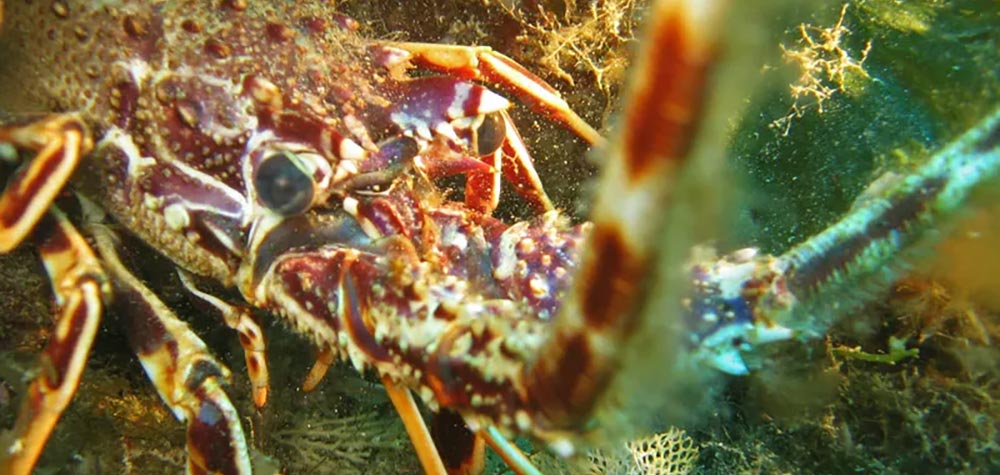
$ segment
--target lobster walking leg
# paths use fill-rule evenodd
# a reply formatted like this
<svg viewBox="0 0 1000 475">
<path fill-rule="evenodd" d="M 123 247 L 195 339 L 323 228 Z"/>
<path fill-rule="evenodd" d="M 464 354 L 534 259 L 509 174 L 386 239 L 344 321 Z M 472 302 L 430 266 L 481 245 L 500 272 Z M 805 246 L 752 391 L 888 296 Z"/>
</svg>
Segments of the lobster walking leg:
<svg viewBox="0 0 1000 475">
<path fill-rule="evenodd" d="M 481 431 L 481 435 L 485 438 L 490 447 L 502 458 L 507 465 L 519 475 L 543 475 L 531 462 L 517 446 L 502 435 L 497 428 L 491 426 Z"/>
<path fill-rule="evenodd" d="M 433 415 L 430 424 L 431 435 L 443 462 L 450 475 L 480 475 L 484 472 L 486 455 L 485 451 L 486 445 L 485 439 L 479 434 L 469 429 L 468 425 L 459 413 L 448 409 L 442 409 Z"/>
<path fill-rule="evenodd" d="M 555 209 L 547 195 L 532 162 L 530 153 L 509 115 L 505 111 L 498 115 L 504 126 L 505 136 L 502 146 L 492 154 L 479 158 L 491 166 L 490 172 L 469 172 L 466 184 L 466 203 L 469 207 L 490 215 L 499 203 L 501 186 L 500 179 L 502 175 L 529 204 L 539 213 Z"/>
<path fill-rule="evenodd" d="M 266 344 L 263 332 L 257 322 L 246 308 L 228 303 L 219 298 L 199 290 L 187 273 L 180 271 L 178 274 L 184 287 L 193 295 L 214 308 L 222 314 L 224 321 L 228 327 L 237 331 L 239 335 L 239 341 L 244 350 L 245 360 L 249 377 L 251 382 L 254 402 L 257 407 L 262 407 L 266 404 L 269 393 L 269 373 L 267 363 L 267 357 Z"/>
<path fill-rule="evenodd" d="M 8 143 L 16 148 L 36 151 L 36 156 L 21 166 L 15 173 L 0 197 L 0 253 L 9 251 L 19 244 L 48 210 L 82 158 L 93 148 L 93 143 L 83 123 L 75 115 L 52 115 L 26 125 L 0 126 L 0 144 Z"/>
<path fill-rule="evenodd" d="M 487 81 L 509 89 L 523 98 L 536 108 L 568 127 L 575 133 L 592 144 L 602 143 L 603 139 L 600 134 L 575 113 L 555 89 L 512 59 L 486 46 L 469 46 L 403 42 L 387 42 L 385 46 L 405 51 L 409 55 L 405 58 L 424 68 L 445 73 L 466 79 Z"/>
<path fill-rule="evenodd" d="M 426 475 L 448 475 L 446 470 L 425 423 L 409 390 L 394 383 L 391 378 L 383 376 L 382 380 L 385 388 L 404 425 L 424 469 Z"/>
<path fill-rule="evenodd" d="M 103 309 L 103 299 L 108 291 L 104 276 L 96 257 L 84 239 L 61 212 L 54 208 L 42 216 L 35 229 L 40 253 L 51 281 L 57 307 L 53 332 L 40 361 L 40 373 L 29 386 L 12 433 L 13 441 L 0 445 L 0 473 L 12 475 L 24 475 L 30 472 L 60 416 L 75 394 L 97 331 Z"/>
<path fill-rule="evenodd" d="M 306 392 L 313 391 L 323 379 L 327 373 L 330 367 L 336 360 L 337 353 L 333 347 L 327 346 L 319 349 L 316 357 L 316 361 L 304 380 L 302 384 L 302 390 Z"/>
<path fill-rule="evenodd" d="M 246 439 L 236 411 L 223 388 L 230 376 L 229 371 L 211 355 L 203 342 L 121 263 L 115 245 L 115 237 L 104 227 L 96 225 L 91 227 L 98 251 L 105 263 L 113 288 L 115 299 L 112 307 L 125 318 L 130 343 L 160 396 L 180 420 L 187 422 L 187 474 L 250 475 L 252 472 Z"/>
</svg>

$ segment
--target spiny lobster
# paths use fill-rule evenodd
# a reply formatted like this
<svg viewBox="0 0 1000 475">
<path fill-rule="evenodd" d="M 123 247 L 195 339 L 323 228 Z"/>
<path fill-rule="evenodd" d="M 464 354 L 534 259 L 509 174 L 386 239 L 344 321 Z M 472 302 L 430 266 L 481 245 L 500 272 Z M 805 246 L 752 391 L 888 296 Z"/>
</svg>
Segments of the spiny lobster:
<svg viewBox="0 0 1000 475">
<path fill-rule="evenodd" d="M 223 388 L 228 374 L 193 333 L 121 262 L 115 230 L 102 213 L 177 263 L 189 291 L 217 308 L 242 337 L 258 405 L 269 395 L 262 334 L 246 306 L 261 308 L 286 319 L 323 349 L 326 361 L 337 355 L 378 373 L 404 421 L 427 473 L 445 473 L 409 392 L 414 389 L 431 407 L 455 410 L 520 473 L 538 473 L 505 436 L 526 433 L 563 455 L 570 454 L 621 361 L 621 351 L 644 320 L 664 317 L 647 309 L 657 287 L 647 281 L 665 250 L 659 241 L 676 171 L 690 150 L 701 109 L 702 90 L 714 56 L 721 2 L 659 2 L 652 8 L 646 47 L 640 55 L 618 138 L 604 151 L 608 158 L 590 223 L 574 227 L 552 210 L 508 113 L 509 102 L 469 79 L 503 84 L 593 144 L 602 141 L 550 88 L 508 58 L 485 48 L 366 41 L 352 32 L 351 21 L 317 6 L 266 7 L 233 0 L 217 7 L 204 2 L 87 5 L 10 3 L 2 10 L 5 32 L 3 82 L 27 94 L 3 99 L 0 142 L 13 145 L 10 162 L 35 153 L 18 168 L 0 200 L 0 242 L 5 252 L 31 236 L 37 243 L 57 295 L 58 321 L 0 466 L 8 473 L 28 473 L 77 385 L 104 307 L 127 315 L 127 335 L 162 398 L 188 426 L 188 473 L 251 473 L 250 461 L 240 421 Z M 1000 121 L 995 113 L 909 175 L 881 184 L 839 223 L 781 256 L 763 256 L 751 249 L 693 264 L 680 321 L 695 364 L 710 364 L 734 374 L 747 371 L 738 354 L 758 344 L 821 331 L 827 323 L 795 318 L 817 291 L 877 270 L 896 252 L 910 248 L 961 206 L 970 190 L 995 176 L 1000 155 Z M 511 226 L 491 217 L 503 176 L 544 215 Z M 54 203 L 82 158 L 92 156 L 77 178 L 87 240 Z M 465 202 L 449 202 L 430 178 L 458 174 L 467 175 Z M 198 279 L 211 279 L 239 290 L 244 303 L 229 303 L 198 289 Z M 446 76 L 410 77 L 409 65 L 444 72 Z M 42 108 L 62 113 L 38 118 L 25 113 Z M 54 46 L 34 55 L 29 46 L 48 43 Z M 306 384 L 316 384 L 325 361 Z"/>
</svg>

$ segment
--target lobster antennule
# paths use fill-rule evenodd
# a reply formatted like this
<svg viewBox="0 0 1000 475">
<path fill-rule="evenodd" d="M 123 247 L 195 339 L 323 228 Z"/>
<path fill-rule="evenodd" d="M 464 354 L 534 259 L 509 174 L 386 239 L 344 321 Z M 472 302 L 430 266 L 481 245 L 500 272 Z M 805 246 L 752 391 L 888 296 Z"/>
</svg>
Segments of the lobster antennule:
<svg viewBox="0 0 1000 475">
<path fill-rule="evenodd" d="M 638 325 L 643 304 L 648 295 L 648 286 L 641 281 L 656 258 L 658 238 L 666 221 L 662 205 L 671 199 L 674 177 L 691 147 L 702 108 L 702 86 L 715 57 L 715 38 L 724 2 L 691 0 L 657 3 L 646 33 L 654 47 L 647 47 L 637 59 L 637 73 L 631 87 L 631 100 L 624 111 L 618 145 L 609 149 L 607 165 L 600 182 L 593 217 L 593 232 L 568 296 L 548 340 L 533 363 L 524 368 L 527 392 L 555 429 L 578 429 L 592 412 L 620 362 L 621 350 Z M 556 450 L 567 451 L 572 448 L 555 444 Z"/>
</svg>

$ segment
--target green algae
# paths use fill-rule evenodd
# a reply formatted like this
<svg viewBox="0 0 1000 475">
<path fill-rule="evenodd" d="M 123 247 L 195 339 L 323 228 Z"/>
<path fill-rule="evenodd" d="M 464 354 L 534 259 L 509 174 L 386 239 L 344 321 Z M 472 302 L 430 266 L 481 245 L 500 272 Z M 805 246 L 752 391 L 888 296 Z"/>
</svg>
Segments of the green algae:
<svg viewBox="0 0 1000 475">
<path fill-rule="evenodd" d="M 747 225 L 738 231 L 743 243 L 753 243 L 770 252 L 780 251 L 818 232 L 842 213 L 875 176 L 898 163 L 898 157 L 921 156 L 980 119 L 1000 101 L 1000 63 L 995 55 L 1000 41 L 999 16 L 992 2 L 893 2 L 876 0 L 850 3 L 843 21 L 850 33 L 842 41 L 843 52 L 857 59 L 871 45 L 863 64 L 867 79 L 854 78 L 865 87 L 834 94 L 825 100 L 821 114 L 814 105 L 806 113 L 786 119 L 795 104 L 783 76 L 799 74 L 778 69 L 754 97 L 753 104 L 730 144 L 730 156 L 745 178 L 748 203 L 741 216 Z M 826 26 L 836 24 L 840 5 L 832 5 L 804 23 Z M 789 49 L 802 42 L 798 30 L 791 27 L 780 41 Z"/>
</svg>

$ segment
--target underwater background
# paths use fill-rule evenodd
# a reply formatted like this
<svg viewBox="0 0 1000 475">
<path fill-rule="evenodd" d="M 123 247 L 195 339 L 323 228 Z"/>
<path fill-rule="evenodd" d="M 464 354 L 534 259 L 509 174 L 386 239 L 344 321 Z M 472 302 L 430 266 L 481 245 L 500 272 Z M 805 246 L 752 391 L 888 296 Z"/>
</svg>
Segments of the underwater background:
<svg viewBox="0 0 1000 475">
<path fill-rule="evenodd" d="M 756 372 L 688 390 L 703 395 L 687 418 L 673 418 L 676 406 L 648 416 L 651 423 L 631 446 L 602 447 L 601 452 L 565 463 L 539 451 L 533 457 L 545 474 L 699 474 L 1000 473 L 1000 192 L 996 183 L 975 200 L 950 237 L 918 259 L 890 291 L 857 288 L 855 309 L 822 339 L 768 346 L 751 355 Z M 776 254 L 824 229 L 846 211 L 872 180 L 888 170 L 905 172 L 1000 105 L 1000 5 L 997 1 L 875 0 L 845 2 L 780 0 L 741 5 L 727 27 L 749 53 L 729 60 L 751 78 L 738 81 L 741 107 L 721 114 L 729 119 L 708 126 L 722 132 L 725 171 L 691 176 L 690 204 L 714 210 L 712 217 L 672 231 L 681 240 L 709 241 L 723 251 L 754 245 Z M 232 331 L 195 309 L 173 273 L 171 263 L 150 255 L 145 279 L 233 371 L 232 393 L 254 450 L 256 474 L 421 474 L 407 435 L 376 378 L 339 364 L 314 393 L 298 389 L 315 356 L 302 339 L 272 319 L 267 325 L 273 396 L 262 412 L 252 407 L 241 349 Z M 611 131 L 627 90 L 630 51 L 642 46 L 641 24 L 647 5 L 639 0 L 576 1 L 572 0 L 337 1 L 369 37 L 446 43 L 491 45 L 555 85 L 578 113 L 604 131 Z M 57 427 L 34 473 L 43 474 L 175 474 L 184 471 L 184 428 L 161 403 L 131 352 L 113 314 L 106 317 L 78 394 Z M 0 258 L 0 428 L 12 426 L 25 382 L 49 332 L 51 292 L 32 248 L 24 247 Z M 566 131 L 521 107 L 516 118 L 548 191 L 557 205 L 584 220 L 600 159 Z M 499 216 L 514 220 L 531 214 L 517 202 L 500 209 Z M 487 474 L 509 473 L 501 461 L 491 457 Z M 638 463 L 633 455 L 645 451 L 667 461 Z M 528 440 L 518 444 L 535 454 Z"/>
</svg>

